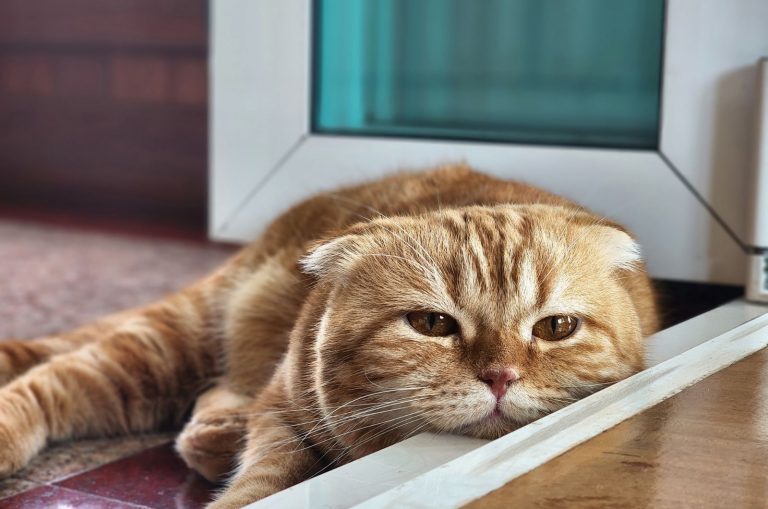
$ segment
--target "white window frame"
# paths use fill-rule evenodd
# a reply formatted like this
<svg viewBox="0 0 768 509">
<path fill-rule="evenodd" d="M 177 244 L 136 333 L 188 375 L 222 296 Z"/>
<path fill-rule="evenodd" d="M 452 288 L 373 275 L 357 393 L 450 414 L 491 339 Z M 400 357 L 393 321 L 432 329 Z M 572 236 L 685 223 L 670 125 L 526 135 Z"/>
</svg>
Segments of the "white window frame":
<svg viewBox="0 0 768 509">
<path fill-rule="evenodd" d="M 768 3 L 758 0 L 667 0 L 660 146 L 659 150 L 623 150 L 472 142 L 321 135 L 310 132 L 310 86 L 311 0 L 212 0 L 211 73 L 210 236 L 216 240 L 244 242 L 254 239 L 267 223 L 293 203 L 316 192 L 373 178 L 395 169 L 418 168 L 451 161 L 465 161 L 479 169 L 504 178 L 519 179 L 562 194 L 627 225 L 637 234 L 654 277 L 681 280 L 743 284 L 746 271 L 748 197 L 754 101 L 755 62 L 768 51 Z"/>
</svg>

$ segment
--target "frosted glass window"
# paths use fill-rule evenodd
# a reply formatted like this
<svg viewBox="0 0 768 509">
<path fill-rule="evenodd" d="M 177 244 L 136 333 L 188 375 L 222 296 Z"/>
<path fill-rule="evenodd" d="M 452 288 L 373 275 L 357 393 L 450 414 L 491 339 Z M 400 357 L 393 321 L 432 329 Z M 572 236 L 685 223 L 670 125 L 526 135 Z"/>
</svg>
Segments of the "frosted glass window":
<svg viewBox="0 0 768 509">
<path fill-rule="evenodd" d="M 348 135 L 414 137 L 524 143 L 656 149 L 658 139 L 664 0 L 314 0 L 312 131 Z"/>
</svg>

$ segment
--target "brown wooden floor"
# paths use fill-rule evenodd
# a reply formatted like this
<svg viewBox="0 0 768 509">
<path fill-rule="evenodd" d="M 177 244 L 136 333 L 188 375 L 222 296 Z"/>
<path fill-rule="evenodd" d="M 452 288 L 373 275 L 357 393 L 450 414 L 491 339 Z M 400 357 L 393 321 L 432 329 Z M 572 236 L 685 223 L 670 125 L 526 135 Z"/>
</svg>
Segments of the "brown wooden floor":
<svg viewBox="0 0 768 509">
<path fill-rule="evenodd" d="M 466 506 L 475 509 L 520 507 L 547 508 L 614 508 L 637 507 L 670 508 L 691 507 L 768 508 L 768 351 L 764 350 L 710 377 L 677 395 L 621 424 Z"/>
</svg>

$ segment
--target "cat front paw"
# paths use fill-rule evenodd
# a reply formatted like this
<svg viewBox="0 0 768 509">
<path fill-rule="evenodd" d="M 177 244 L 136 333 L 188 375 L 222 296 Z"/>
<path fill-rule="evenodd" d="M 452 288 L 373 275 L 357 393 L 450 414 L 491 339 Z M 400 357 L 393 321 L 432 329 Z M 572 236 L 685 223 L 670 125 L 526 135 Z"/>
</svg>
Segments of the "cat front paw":
<svg viewBox="0 0 768 509">
<path fill-rule="evenodd" d="M 207 415 L 198 415 L 186 425 L 176 441 L 176 449 L 189 468 L 193 469 L 209 480 L 214 482 L 221 479 L 230 472 L 235 465 L 237 456 L 245 431 L 246 423 L 244 418 L 236 413 L 218 412 Z"/>
</svg>

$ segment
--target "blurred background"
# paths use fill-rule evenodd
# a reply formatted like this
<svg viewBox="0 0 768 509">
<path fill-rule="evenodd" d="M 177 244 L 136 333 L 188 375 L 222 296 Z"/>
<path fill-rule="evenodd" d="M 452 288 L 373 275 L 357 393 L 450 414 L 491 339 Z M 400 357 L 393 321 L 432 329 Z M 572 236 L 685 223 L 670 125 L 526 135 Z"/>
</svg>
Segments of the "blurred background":
<svg viewBox="0 0 768 509">
<path fill-rule="evenodd" d="M 0 5 L 0 213 L 41 218 L 172 230 L 202 237 L 205 231 L 206 211 L 207 125 L 207 2 L 203 0 L 67 0 L 4 0 Z"/>
</svg>

